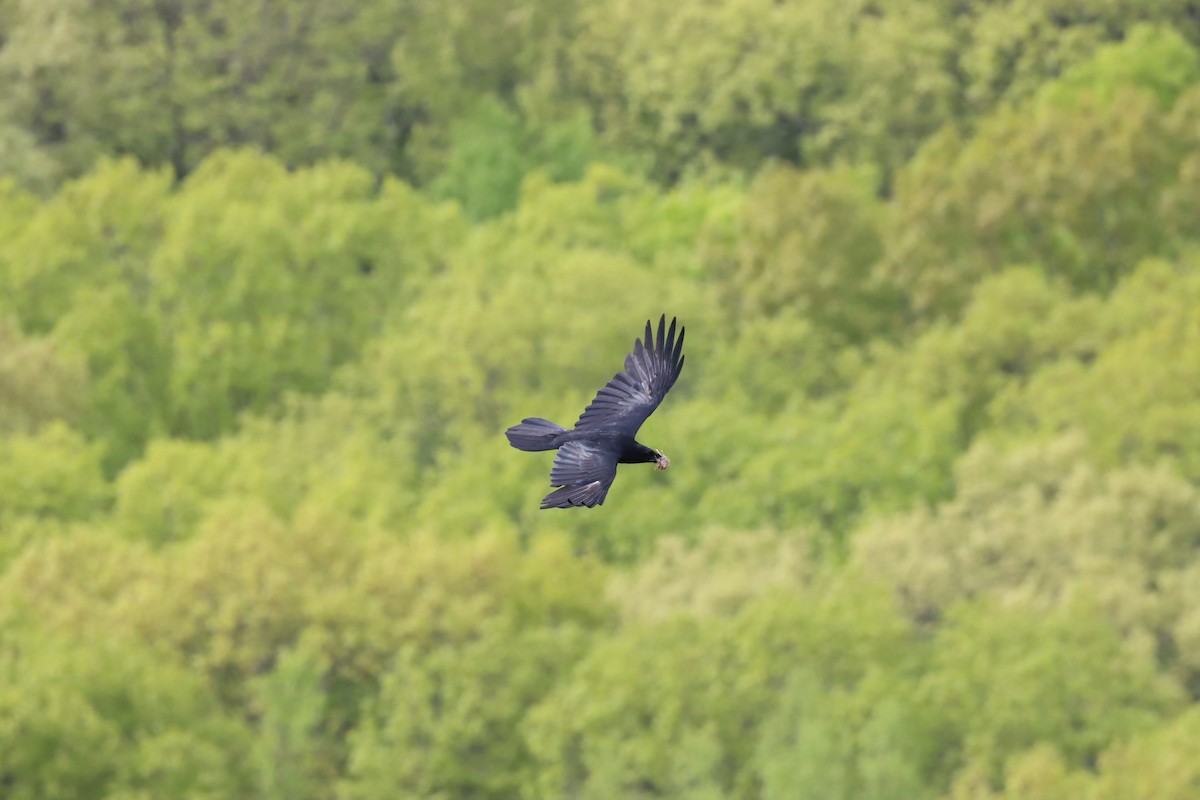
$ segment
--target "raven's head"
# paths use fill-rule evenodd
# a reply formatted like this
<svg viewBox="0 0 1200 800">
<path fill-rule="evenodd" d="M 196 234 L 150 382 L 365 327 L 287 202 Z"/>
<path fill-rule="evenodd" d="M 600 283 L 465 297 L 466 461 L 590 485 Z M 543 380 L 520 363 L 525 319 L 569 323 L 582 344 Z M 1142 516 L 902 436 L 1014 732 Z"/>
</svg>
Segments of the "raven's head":
<svg viewBox="0 0 1200 800">
<path fill-rule="evenodd" d="M 661 451 L 656 451 L 655 465 L 655 469 L 661 471 L 667 470 L 671 464 L 670 460 Z"/>
</svg>

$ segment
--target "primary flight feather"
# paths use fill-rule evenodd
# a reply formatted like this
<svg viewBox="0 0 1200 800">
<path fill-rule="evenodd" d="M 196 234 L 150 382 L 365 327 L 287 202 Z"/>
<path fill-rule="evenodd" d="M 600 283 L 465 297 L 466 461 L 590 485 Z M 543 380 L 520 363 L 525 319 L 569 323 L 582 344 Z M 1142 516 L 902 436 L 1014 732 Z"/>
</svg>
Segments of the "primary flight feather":
<svg viewBox="0 0 1200 800">
<path fill-rule="evenodd" d="M 512 447 L 525 451 L 558 450 L 550 475 L 551 485 L 557 488 L 542 500 L 541 508 L 593 507 L 602 504 L 615 477 L 618 463 L 654 463 L 658 470 L 666 470 L 671 464 L 664 454 L 636 442 L 635 436 L 642 424 L 660 404 L 679 376 L 684 362 L 682 351 L 685 329 L 681 326 L 676 339 L 676 318 L 672 319 L 668 329 L 664 314 L 659 320 L 656 337 L 648 319 L 643 340 L 637 338 L 633 350 L 625 357 L 625 368 L 602 387 L 570 431 L 543 418 L 526 418 L 505 432 Z"/>
</svg>

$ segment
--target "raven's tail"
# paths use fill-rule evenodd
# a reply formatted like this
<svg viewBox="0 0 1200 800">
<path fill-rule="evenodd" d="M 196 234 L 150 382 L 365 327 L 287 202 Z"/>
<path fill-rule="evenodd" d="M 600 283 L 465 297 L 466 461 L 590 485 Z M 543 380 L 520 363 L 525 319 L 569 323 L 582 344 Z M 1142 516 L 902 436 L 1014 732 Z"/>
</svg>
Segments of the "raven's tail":
<svg viewBox="0 0 1200 800">
<path fill-rule="evenodd" d="M 557 435 L 565 431 L 561 426 L 541 418 L 525 418 L 518 424 L 507 429 L 506 435 L 512 446 L 523 451 L 541 451 L 554 449 L 558 446 L 556 442 Z"/>
</svg>

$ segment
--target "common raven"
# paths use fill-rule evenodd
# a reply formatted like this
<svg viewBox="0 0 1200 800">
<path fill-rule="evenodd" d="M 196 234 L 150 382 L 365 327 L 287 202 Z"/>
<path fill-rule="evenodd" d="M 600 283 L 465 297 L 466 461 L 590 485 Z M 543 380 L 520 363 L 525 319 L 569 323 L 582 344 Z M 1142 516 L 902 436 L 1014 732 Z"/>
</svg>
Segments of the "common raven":
<svg viewBox="0 0 1200 800">
<path fill-rule="evenodd" d="M 506 436 L 513 447 L 525 451 L 558 450 L 550 475 L 551 486 L 558 487 L 541 501 L 541 509 L 602 505 L 615 476 L 618 463 L 654 463 L 657 470 L 669 469 L 670 461 L 664 454 L 638 443 L 635 436 L 640 427 L 662 401 L 679 376 L 684 362 L 682 351 L 685 330 L 682 326 L 676 339 L 676 318 L 672 319 L 668 331 L 664 314 L 660 319 L 655 339 L 649 319 L 646 324 L 645 343 L 636 339 L 633 351 L 626 356 L 624 371 L 618 373 L 601 389 L 570 431 L 543 418 L 527 418 L 507 429 Z"/>
</svg>

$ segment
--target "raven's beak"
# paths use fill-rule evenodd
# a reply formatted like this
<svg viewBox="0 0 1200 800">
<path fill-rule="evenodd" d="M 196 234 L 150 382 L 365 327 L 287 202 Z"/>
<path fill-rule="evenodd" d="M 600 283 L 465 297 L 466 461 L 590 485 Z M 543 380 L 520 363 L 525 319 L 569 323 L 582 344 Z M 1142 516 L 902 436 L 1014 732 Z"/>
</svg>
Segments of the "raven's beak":
<svg viewBox="0 0 1200 800">
<path fill-rule="evenodd" d="M 667 470 L 671 464 L 670 460 L 662 453 L 658 451 L 655 463 L 655 469 L 661 471 Z"/>
</svg>

